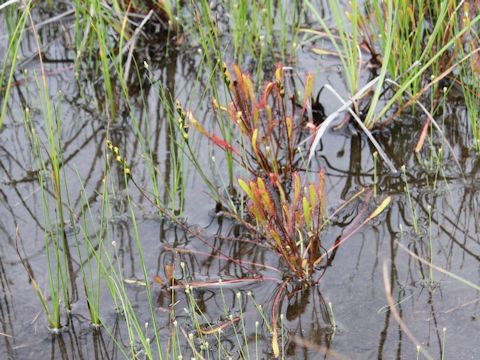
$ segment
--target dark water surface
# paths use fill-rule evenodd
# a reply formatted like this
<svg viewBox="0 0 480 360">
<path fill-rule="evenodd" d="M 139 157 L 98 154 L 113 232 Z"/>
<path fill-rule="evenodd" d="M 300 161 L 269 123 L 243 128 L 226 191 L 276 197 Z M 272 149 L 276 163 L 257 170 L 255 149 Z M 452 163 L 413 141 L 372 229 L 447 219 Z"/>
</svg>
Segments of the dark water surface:
<svg viewBox="0 0 480 360">
<path fill-rule="evenodd" d="M 477 290 L 443 273 L 433 271 L 433 279 L 428 266 L 407 253 L 403 247 L 474 284 L 479 284 L 480 240 L 479 236 L 480 166 L 470 140 L 471 136 L 463 107 L 452 101 L 438 119 L 444 125 L 445 133 L 461 165 L 460 172 L 447 148 L 436 134 L 429 139 L 419 159 L 413 151 L 425 119 L 420 113 L 402 118 L 374 134 L 397 168 L 405 165 L 410 197 L 405 192 L 405 179 L 379 166 L 377 177 L 377 199 L 370 200 L 367 211 L 363 199 L 352 202 L 334 217 L 332 224 L 322 235 L 322 243 L 327 249 L 360 218 L 365 218 L 387 194 L 392 196 L 392 205 L 340 247 L 331 258 L 318 285 L 307 289 L 290 284 L 280 306 L 284 319 L 285 357 L 295 359 L 343 358 L 362 359 L 411 359 L 416 357 L 417 340 L 434 358 L 457 359 L 480 359 L 480 298 Z M 106 329 L 94 330 L 90 324 L 75 243 L 75 232 L 82 238 L 80 223 L 66 234 L 71 250 L 70 264 L 74 299 L 71 319 L 65 331 L 53 336 L 47 328 L 47 321 L 16 250 L 16 243 L 42 289 L 48 289 L 44 233 L 46 221 L 38 178 L 39 167 L 25 127 L 21 109 L 29 108 L 33 125 L 46 146 L 46 127 L 33 74 L 40 71 L 33 37 L 27 36 L 21 52 L 22 64 L 17 72 L 7 116 L 0 133 L 0 359 L 119 359 L 124 357 Z M 193 281 L 252 278 L 251 270 L 220 258 L 218 253 L 283 270 L 285 266 L 274 253 L 247 241 L 221 239 L 218 235 L 236 237 L 239 230 L 230 220 L 209 216 L 215 205 L 202 181 L 192 166 L 184 176 L 186 187 L 185 217 L 189 224 L 203 228 L 208 245 L 161 218 L 155 208 L 133 186 L 129 187 L 135 207 L 135 215 L 149 277 L 165 276 L 165 265 L 175 261 L 177 275 L 181 277 L 180 260 L 185 263 L 185 273 Z M 93 234 L 99 227 L 104 172 L 106 120 L 99 110 L 97 102 L 103 102 L 101 80 L 89 78 L 95 65 L 83 61 L 77 81 L 72 61 L 76 56 L 59 33 L 58 24 L 45 26 L 40 34 L 49 45 L 44 52 L 47 59 L 63 60 L 45 63 L 50 95 L 60 122 L 65 175 L 73 213 L 80 216 L 85 197 L 89 199 L 93 217 L 87 228 Z M 363 187 L 370 191 L 374 182 L 373 146 L 355 128 L 347 126 L 340 130 L 326 132 L 312 165 L 326 170 L 327 207 L 332 212 Z M 220 289 L 214 286 L 193 290 L 199 307 L 216 324 L 225 319 L 225 308 L 233 314 L 245 313 L 246 338 L 251 358 L 255 358 L 255 322 L 259 322 L 259 358 L 272 358 L 271 336 L 249 293 L 264 307 L 267 318 L 280 287 L 282 272 L 259 268 L 253 267 L 254 273 L 279 280 L 252 281 Z M 156 166 L 166 182 L 159 182 L 161 196 L 168 203 L 172 168 L 167 142 L 170 130 L 155 86 L 146 78 L 132 82 L 130 88 L 140 131 L 155 150 Z M 200 56 L 195 49 L 186 47 L 152 61 L 150 70 L 154 80 L 168 87 L 173 99 L 179 98 L 203 120 L 211 116 L 209 98 L 202 97 L 202 87 L 195 84 Z M 105 250 L 113 255 L 115 241 L 117 252 L 116 262 L 126 279 L 142 279 L 135 242 L 134 224 L 127 203 L 121 170 L 116 175 L 117 193 L 110 196 L 111 216 Z M 129 112 L 119 112 L 109 136 L 127 155 L 137 184 L 151 190 L 148 169 Z M 305 49 L 299 51 L 294 68 L 303 77 L 308 72 L 315 74 L 317 91 L 325 81 L 345 93 L 334 59 L 321 59 Z M 121 347 L 128 344 L 125 322 L 115 308 L 107 289 L 102 289 L 101 317 Z M 168 340 L 170 292 L 152 284 L 162 339 Z M 127 288 L 141 322 L 150 322 L 145 286 L 128 283 Z M 188 306 L 184 291 L 177 290 L 176 319 L 186 334 L 194 330 L 189 315 L 182 310 Z M 222 335 L 223 346 L 232 350 L 232 358 L 241 358 L 236 333 L 229 326 Z M 387 303 L 384 274 L 392 289 L 391 295 L 404 326 L 403 331 Z M 213 149 L 205 140 L 199 140 L 197 150 L 207 169 Z M 321 98 L 328 114 L 341 106 L 325 90 Z M 429 147 L 443 147 L 444 158 L 438 164 L 430 154 Z M 50 209 L 54 208 L 55 199 L 53 187 L 48 183 Z M 410 202 L 415 207 L 419 230 L 415 232 Z M 219 157 L 216 161 L 221 173 L 226 173 L 226 162 Z M 7 38 L 1 35 L 0 50 L 4 51 Z M 142 104 L 139 87 L 141 83 L 146 101 Z M 336 328 L 332 327 L 333 319 L 328 302 L 332 304 Z M 28 69 L 27 79 L 20 70 Z M 407 337 L 406 329 L 416 340 Z M 324 356 L 327 348 L 334 352 Z"/>
</svg>

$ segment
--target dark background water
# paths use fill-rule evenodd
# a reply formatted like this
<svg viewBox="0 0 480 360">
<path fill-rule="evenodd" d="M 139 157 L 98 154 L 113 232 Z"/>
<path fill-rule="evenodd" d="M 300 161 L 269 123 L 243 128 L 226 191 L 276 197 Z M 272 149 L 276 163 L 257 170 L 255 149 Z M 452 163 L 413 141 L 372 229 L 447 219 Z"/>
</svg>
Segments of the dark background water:
<svg viewBox="0 0 480 360">
<path fill-rule="evenodd" d="M 322 354 L 327 347 L 340 356 L 358 359 L 415 358 L 416 345 L 402 330 L 388 307 L 383 277 L 385 271 L 392 288 L 392 296 L 403 322 L 424 348 L 435 358 L 440 359 L 443 345 L 446 359 L 476 359 L 480 357 L 479 294 L 476 290 L 455 279 L 435 271 L 432 284 L 429 277 L 429 268 L 401 249 L 400 243 L 422 258 L 430 259 L 430 233 L 434 264 L 475 284 L 479 283 L 480 246 L 478 232 L 479 201 L 478 158 L 472 147 L 464 108 L 452 99 L 440 117 L 449 140 L 462 167 L 461 173 L 438 135 L 433 135 L 418 160 L 413 151 L 425 119 L 418 113 L 400 118 L 374 135 L 397 167 L 405 165 L 411 199 L 419 220 L 420 234 L 414 231 L 404 179 L 381 167 L 378 171 L 378 200 L 390 194 L 394 203 L 338 249 L 317 286 L 304 290 L 287 287 L 291 295 L 280 304 L 284 319 L 286 358 L 312 359 L 336 357 Z M 33 59 L 20 65 L 15 80 L 24 80 L 13 88 L 8 114 L 0 133 L 0 358 L 5 359 L 112 359 L 123 358 L 106 329 L 94 330 L 89 322 L 78 259 L 72 254 L 73 297 L 72 319 L 67 329 L 59 335 L 52 335 L 47 328 L 47 321 L 17 253 L 16 242 L 43 290 L 47 287 L 44 233 L 45 220 L 37 174 L 39 168 L 26 133 L 21 108 L 29 107 L 33 123 L 43 142 L 47 140 L 36 83 L 29 77 L 40 69 L 31 35 L 27 35 L 21 53 L 22 59 Z M 210 214 L 215 204 L 193 166 L 185 175 L 186 197 L 184 217 L 189 224 L 201 227 L 211 248 L 158 216 L 156 209 L 134 188 L 130 186 L 139 233 L 149 276 L 165 276 L 164 266 L 175 258 L 176 274 L 180 274 L 179 261 L 185 261 L 187 274 L 194 280 L 244 278 L 250 275 L 245 269 L 227 261 L 197 253 L 219 253 L 284 270 L 281 261 L 274 253 L 246 242 L 222 240 L 215 235 L 233 236 L 238 229 L 227 219 L 212 218 Z M 94 103 L 101 98 L 99 85 L 89 77 L 89 63 L 82 64 L 79 80 L 75 80 L 74 55 L 60 35 L 57 23 L 45 27 L 41 33 L 43 39 L 52 41 L 45 51 L 46 58 L 60 61 L 46 62 L 48 86 L 55 110 L 59 114 L 65 174 L 73 212 L 79 215 L 83 203 L 82 186 L 89 199 L 94 216 L 88 228 L 93 232 L 99 227 L 94 218 L 100 213 L 104 171 L 104 145 L 107 121 Z M 348 125 L 341 130 L 326 132 L 312 165 L 326 170 L 327 207 L 332 212 L 358 190 L 374 185 L 373 148 L 365 136 Z M 268 316 L 279 285 L 272 280 L 219 289 L 214 287 L 196 290 L 195 295 L 199 305 L 214 323 L 222 320 L 224 306 L 237 315 L 241 306 L 245 314 L 248 346 L 253 352 L 255 321 L 260 321 L 260 353 L 262 358 L 271 358 L 270 334 L 247 292 L 252 291 L 256 302 L 263 305 Z M 173 97 L 180 99 L 202 119 L 210 117 L 209 99 L 201 96 L 202 87 L 190 85 L 199 77 L 210 75 L 195 73 L 201 56 L 193 49 L 186 47 L 150 65 L 153 76 L 168 87 Z M 135 82 L 130 86 L 141 133 L 154 143 L 158 170 L 169 180 L 172 171 L 167 144 L 169 133 L 164 111 L 155 87 L 143 79 L 145 104 L 135 92 Z M 108 245 L 115 240 L 118 251 L 116 261 L 126 279 L 140 279 L 142 275 L 135 243 L 133 225 L 119 173 L 117 194 L 111 200 L 112 212 Z M 148 170 L 129 113 L 119 114 L 110 133 L 111 139 L 122 148 L 130 162 L 138 185 L 150 188 Z M 302 76 L 311 71 L 316 79 L 316 91 L 325 81 L 346 94 L 335 59 L 321 59 L 306 48 L 298 53 L 294 68 Z M 322 235 L 322 242 L 327 249 L 363 211 L 364 201 L 356 201 L 344 208 Z M 102 318 L 116 339 L 127 344 L 125 324 L 106 291 L 102 299 Z M 141 321 L 149 322 L 148 305 L 144 286 L 131 284 L 126 286 Z M 167 335 L 169 292 L 153 284 L 162 337 Z M 184 293 L 178 290 L 177 319 L 186 332 L 192 330 L 190 317 L 181 310 L 188 307 Z M 206 167 L 213 150 L 206 140 L 198 140 L 197 149 Z M 232 346 L 233 357 L 239 357 L 233 330 L 227 328 L 223 336 L 225 346 Z M 443 147 L 445 156 L 438 169 L 428 150 L 430 146 Z M 328 114 L 340 105 L 325 91 L 321 98 Z M 328 302 L 332 303 L 337 328 L 333 331 Z M 221 173 L 226 173 L 226 162 L 218 155 L 217 163 Z M 165 200 L 169 198 L 167 181 L 159 186 Z M 263 276 L 282 277 L 277 272 L 257 269 Z M 75 228 L 67 234 L 73 249 Z M 178 253 L 168 250 L 175 247 L 191 251 Z M 7 38 L 1 37 L 0 49 L 4 50 Z M 368 212 L 375 208 L 375 200 L 371 200 Z M 20 69 L 29 69 L 27 79 Z M 429 205 L 432 209 L 431 222 L 428 213 Z M 54 203 L 53 192 L 48 201 Z"/>
</svg>

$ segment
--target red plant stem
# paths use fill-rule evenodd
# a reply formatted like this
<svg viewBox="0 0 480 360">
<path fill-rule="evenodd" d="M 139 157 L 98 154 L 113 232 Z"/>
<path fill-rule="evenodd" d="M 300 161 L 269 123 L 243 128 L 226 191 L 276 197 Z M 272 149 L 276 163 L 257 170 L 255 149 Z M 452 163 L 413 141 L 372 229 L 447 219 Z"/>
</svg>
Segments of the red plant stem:
<svg viewBox="0 0 480 360">
<path fill-rule="evenodd" d="M 209 257 L 213 257 L 218 259 L 230 261 L 231 259 L 232 258 L 226 256 L 220 255 L 213 255 L 210 253 L 200 251 L 196 250 L 179 248 L 175 248 L 168 246 L 163 246 L 166 251 L 178 252 L 183 253 L 193 253 Z M 280 270 L 271 266 L 254 262 L 238 259 L 239 263 L 244 263 L 253 266 L 271 270 L 280 273 Z"/>
<path fill-rule="evenodd" d="M 222 287 L 232 285 L 232 286 L 237 285 L 241 286 L 244 283 L 248 283 L 266 281 L 271 281 L 278 282 L 279 278 L 258 276 L 258 277 L 227 280 L 218 281 L 220 280 L 210 281 L 203 281 L 183 282 L 177 285 L 170 286 L 170 289 L 176 289 L 185 288 L 187 285 L 192 288 L 201 288 Z"/>
<path fill-rule="evenodd" d="M 273 333 L 276 334 L 277 325 L 276 318 L 276 314 L 275 310 L 281 298 L 281 296 L 287 284 L 290 279 L 286 279 L 281 285 L 278 292 L 275 297 L 274 301 L 272 305 L 272 323 Z"/>
<path fill-rule="evenodd" d="M 371 220 L 368 218 L 365 220 L 359 225 L 346 235 L 337 240 L 333 246 L 326 251 L 326 253 L 321 256 L 316 260 L 314 264 L 317 265 L 326 257 L 342 244 L 357 232 L 365 225 Z M 371 196 L 372 192 L 371 190 L 366 194 L 365 204 L 364 206 L 357 217 L 358 219 L 367 209 L 367 204 Z M 349 228 L 353 227 L 354 224 L 356 224 L 355 220 Z"/>
<path fill-rule="evenodd" d="M 372 194 L 372 190 L 369 190 L 366 195 L 363 206 L 359 213 L 354 220 L 345 230 L 346 233 L 348 233 L 350 229 L 355 229 L 356 226 L 359 222 L 360 218 L 364 215 L 367 210 L 368 206 L 368 203 L 370 199 Z"/>
<path fill-rule="evenodd" d="M 335 243 L 332 247 L 328 249 L 326 253 L 321 256 L 315 261 L 315 265 L 319 264 L 322 260 L 347 240 L 353 236 L 357 232 L 365 225 L 371 220 L 367 218 L 365 221 L 364 221 L 359 225 L 351 232 L 344 237 L 341 238 L 337 241 Z"/>
</svg>

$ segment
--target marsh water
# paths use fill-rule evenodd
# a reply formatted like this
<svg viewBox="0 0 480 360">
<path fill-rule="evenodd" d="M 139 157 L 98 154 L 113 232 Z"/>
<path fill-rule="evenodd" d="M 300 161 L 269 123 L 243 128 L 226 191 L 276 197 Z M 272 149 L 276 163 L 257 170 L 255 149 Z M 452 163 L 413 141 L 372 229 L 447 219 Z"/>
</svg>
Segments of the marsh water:
<svg viewBox="0 0 480 360">
<path fill-rule="evenodd" d="M 464 280 L 479 285 L 480 239 L 479 235 L 480 167 L 462 101 L 451 95 L 438 117 L 453 154 L 438 134 L 433 133 L 419 156 L 413 151 L 426 118 L 419 112 L 407 113 L 373 134 L 398 169 L 405 165 L 405 176 L 396 174 L 381 165 L 374 166 L 373 147 L 365 135 L 349 125 L 327 131 L 313 160 L 314 166 L 325 170 L 328 211 L 332 213 L 360 190 L 376 192 L 367 203 L 364 196 L 345 205 L 322 235 L 322 243 L 327 249 L 387 195 L 393 196 L 391 206 L 338 248 L 319 271 L 323 274 L 317 286 L 306 288 L 289 283 L 279 307 L 282 318 L 284 357 L 294 359 L 344 358 L 361 359 L 411 359 L 417 357 L 417 342 L 436 359 L 480 359 L 480 294 Z M 39 134 L 42 149 L 47 149 L 47 133 L 36 79 L 41 70 L 32 33 L 28 33 L 22 45 L 7 115 L 0 134 L 0 359 L 123 359 L 128 340 L 126 324 L 106 289 L 102 289 L 101 316 L 106 328 L 91 327 L 75 240 L 82 237 L 81 215 L 87 198 L 92 212 L 87 228 L 92 235 L 98 230 L 102 203 L 100 196 L 104 185 L 107 120 L 98 107 L 104 99 L 101 79 L 92 78 L 96 57 L 85 59 L 79 68 L 74 66 L 75 55 L 66 36 L 73 26 L 68 17 L 39 29 L 49 92 L 59 123 L 65 181 L 69 207 L 78 220 L 66 233 L 70 249 L 68 266 L 71 278 L 72 309 L 70 319 L 61 318 L 67 326 L 59 334 L 52 334 L 25 268 L 27 263 L 42 289 L 48 289 L 44 234 L 47 222 L 38 177 L 39 165 L 24 123 L 24 109 L 28 107 L 32 123 Z M 183 218 L 188 227 L 202 230 L 200 239 L 161 216 L 156 208 L 131 184 L 126 184 L 119 170 L 116 193 L 111 195 L 111 210 L 106 247 L 126 280 L 126 289 L 142 324 L 151 322 L 136 241 L 137 228 L 152 289 L 161 338 L 168 340 L 171 291 L 152 280 L 156 277 L 167 278 L 166 265 L 175 263 L 175 277 L 204 282 L 237 279 L 246 280 L 229 286 L 207 286 L 193 290 L 197 305 L 213 324 L 225 322 L 225 313 L 244 314 L 244 335 L 238 335 L 231 326 L 224 329 L 220 343 L 235 358 L 252 357 L 257 350 L 261 359 L 272 358 L 271 336 L 266 325 L 286 267 L 278 256 L 242 233 L 242 229 L 228 217 L 214 216 L 215 202 L 193 166 L 181 176 L 186 188 Z M 121 100 L 118 105 L 120 110 L 108 130 L 111 141 L 121 148 L 132 169 L 136 183 L 151 192 L 150 177 L 137 132 L 143 133 L 154 150 L 154 165 L 163 179 L 158 185 L 161 199 L 169 203 L 173 168 L 168 139 L 172 136 L 156 86 L 159 82 L 167 88 L 172 99 L 179 99 L 205 123 L 212 116 L 210 99 L 201 91 L 210 74 L 197 72 L 204 55 L 193 45 L 171 48 L 166 57 L 160 36 L 155 42 L 143 44 L 138 55 L 149 52 L 149 70 L 129 84 L 131 102 L 139 125 L 135 125 Z M 315 92 L 327 82 L 347 97 L 337 59 L 315 55 L 307 45 L 285 60 L 301 78 L 311 71 L 315 79 Z M 189 315 L 183 311 L 189 304 L 181 288 L 176 292 L 175 317 L 184 334 L 194 331 Z M 196 148 L 206 169 L 211 168 L 215 150 L 207 140 L 197 139 Z M 325 90 L 319 97 L 328 115 L 341 105 Z M 274 52 L 264 67 L 265 78 L 282 56 Z M 463 279 L 433 270 L 404 249 Z M 220 174 L 226 174 L 226 161 L 219 156 L 214 163 Z M 390 285 L 396 314 L 389 308 L 385 283 Z M 5 27 L 0 35 L 0 53 L 4 52 L 8 40 Z M 273 269 L 229 261 L 226 257 L 267 265 Z M 47 203 L 55 204 L 54 188 L 47 183 Z M 443 158 L 437 161 L 431 150 L 443 148 Z M 255 61 L 247 56 L 241 65 L 248 69 Z M 127 203 L 127 189 L 134 205 L 133 217 Z M 260 315 L 254 303 L 263 305 L 267 320 Z M 39 23 L 53 14 L 38 12 Z M 212 340 L 212 359 L 219 345 Z M 183 275 L 179 263 L 186 263 Z"/>
</svg>

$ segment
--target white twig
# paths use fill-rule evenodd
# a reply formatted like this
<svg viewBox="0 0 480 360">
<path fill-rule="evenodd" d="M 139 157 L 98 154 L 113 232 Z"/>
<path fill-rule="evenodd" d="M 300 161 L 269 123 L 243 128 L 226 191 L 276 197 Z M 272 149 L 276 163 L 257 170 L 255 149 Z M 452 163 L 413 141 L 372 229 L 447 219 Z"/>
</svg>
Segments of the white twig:
<svg viewBox="0 0 480 360">
<path fill-rule="evenodd" d="M 365 126 L 363 122 L 353 110 L 350 106 L 347 109 L 347 110 L 370 140 L 377 150 L 379 154 L 390 169 L 391 172 L 396 173 L 398 172 L 394 165 L 390 160 L 379 144 L 373 136 L 369 129 Z M 345 100 L 330 86 L 328 84 L 324 87 L 329 90 L 344 104 L 346 104 Z"/>
<path fill-rule="evenodd" d="M 4 3 L 5 4 L 0 5 L 0 10 L 2 10 L 4 8 L 17 2 L 21 0 L 10 0 Z"/>
<path fill-rule="evenodd" d="M 331 123 L 337 118 L 339 114 L 348 109 L 352 104 L 363 96 L 367 90 L 368 90 L 372 87 L 379 81 L 380 77 L 376 77 L 360 89 L 351 99 L 346 102 L 338 109 L 327 117 L 323 122 L 317 129 L 314 140 L 311 145 L 309 154 L 308 161 L 310 161 L 314 154 L 315 150 L 319 143 L 321 138 Z M 311 138 L 309 137 L 300 144 L 301 145 Z M 329 88 L 331 88 L 328 84 L 324 86 Z"/>
<path fill-rule="evenodd" d="M 128 80 L 129 73 L 131 65 L 132 58 L 136 40 L 143 27 L 148 21 L 154 13 L 152 9 L 150 11 L 137 28 L 134 33 L 132 37 L 122 50 L 122 55 L 128 47 L 130 47 L 125 66 L 125 79 Z"/>
</svg>

